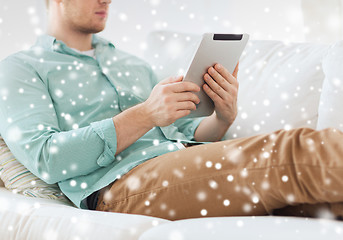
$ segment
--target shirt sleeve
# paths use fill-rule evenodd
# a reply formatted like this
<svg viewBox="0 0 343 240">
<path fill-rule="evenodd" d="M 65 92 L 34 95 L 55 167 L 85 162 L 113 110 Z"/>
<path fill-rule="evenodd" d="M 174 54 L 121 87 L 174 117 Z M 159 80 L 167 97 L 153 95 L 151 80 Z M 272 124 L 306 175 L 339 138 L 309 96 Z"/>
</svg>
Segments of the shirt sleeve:
<svg viewBox="0 0 343 240">
<path fill-rule="evenodd" d="M 111 118 L 92 123 L 88 126 L 67 131 L 61 131 L 49 92 L 45 82 L 41 79 L 39 75 L 31 66 L 20 61 L 20 59 L 11 59 L 0 62 L 0 132 L 12 153 L 25 167 L 38 177 L 48 183 L 54 183 L 68 179 L 76 176 L 85 175 L 101 167 L 106 166 L 115 161 L 115 156 L 117 144 L 115 127 Z"/>
<path fill-rule="evenodd" d="M 174 125 L 177 126 L 178 130 L 184 134 L 187 138 L 188 139 L 195 142 L 194 135 L 197 128 L 201 122 L 205 117 L 198 117 L 200 118 L 179 119 L 174 122 Z"/>
</svg>

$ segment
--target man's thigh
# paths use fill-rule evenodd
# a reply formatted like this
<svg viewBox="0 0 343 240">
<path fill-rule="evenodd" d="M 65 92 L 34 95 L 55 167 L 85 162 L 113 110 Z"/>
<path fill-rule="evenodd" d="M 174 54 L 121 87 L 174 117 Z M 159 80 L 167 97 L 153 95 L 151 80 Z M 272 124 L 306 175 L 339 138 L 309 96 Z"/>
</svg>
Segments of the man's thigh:
<svg viewBox="0 0 343 240">
<path fill-rule="evenodd" d="M 266 210 L 253 193 L 252 180 L 249 184 L 245 181 L 240 183 L 240 178 L 248 178 L 247 170 L 242 167 L 254 166 L 253 159 L 244 161 L 240 160 L 244 158 L 238 149 L 234 151 L 228 149 L 233 148 L 229 140 L 203 145 L 199 145 L 163 155 L 149 160 L 136 167 L 108 188 L 101 198 L 100 196 L 97 210 L 132 213 L 147 215 L 175 220 L 193 217 L 210 216 L 259 215 L 266 214 Z"/>
<path fill-rule="evenodd" d="M 263 215 L 271 212 L 275 209 L 298 203 L 315 203 L 317 196 L 322 202 L 325 198 L 335 200 L 332 196 L 323 196 L 321 190 L 326 179 L 331 178 L 333 190 L 342 182 L 338 177 L 343 165 L 336 160 L 324 161 L 322 156 L 327 154 L 320 146 L 322 141 L 329 141 L 338 140 L 330 136 L 328 131 L 318 132 L 308 129 L 297 129 L 290 131 L 278 131 L 274 133 L 195 146 L 175 152 L 168 153 L 145 162 L 133 169 L 100 194 L 97 210 L 132 213 L 161 217 L 173 220 L 193 217 L 212 216 Z M 331 172 L 324 171 L 326 166 L 334 166 L 337 164 L 341 164 L 337 171 Z M 323 169 L 317 165 L 323 164 Z M 341 138 L 341 133 L 337 139 Z"/>
</svg>

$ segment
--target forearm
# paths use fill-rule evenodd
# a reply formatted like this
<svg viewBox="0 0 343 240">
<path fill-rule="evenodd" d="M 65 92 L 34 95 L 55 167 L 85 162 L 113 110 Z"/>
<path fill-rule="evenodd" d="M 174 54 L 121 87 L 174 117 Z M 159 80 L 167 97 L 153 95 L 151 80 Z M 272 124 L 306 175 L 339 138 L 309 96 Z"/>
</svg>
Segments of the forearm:
<svg viewBox="0 0 343 240">
<path fill-rule="evenodd" d="M 230 124 L 221 121 L 217 118 L 215 113 L 201 121 L 201 122 L 196 130 L 194 135 L 194 139 L 199 142 L 213 142 L 221 140 L 224 136 L 230 126 Z"/>
<path fill-rule="evenodd" d="M 149 116 L 145 113 L 144 109 L 145 109 L 143 104 L 139 104 L 135 106 L 128 109 L 112 118 L 116 130 L 117 140 L 117 149 L 116 154 L 118 154 L 125 149 L 135 142 L 146 133 L 153 128 L 153 125 L 149 118 Z"/>
</svg>

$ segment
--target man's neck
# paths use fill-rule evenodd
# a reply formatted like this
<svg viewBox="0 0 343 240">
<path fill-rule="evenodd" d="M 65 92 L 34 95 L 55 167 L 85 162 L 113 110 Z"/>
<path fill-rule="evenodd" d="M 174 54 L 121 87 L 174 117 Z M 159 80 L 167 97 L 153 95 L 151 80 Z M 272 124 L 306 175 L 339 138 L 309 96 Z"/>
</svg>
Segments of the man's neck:
<svg viewBox="0 0 343 240">
<path fill-rule="evenodd" d="M 58 40 L 63 41 L 68 47 L 76 49 L 82 51 L 86 51 L 92 49 L 92 34 L 88 34 L 71 31 L 65 29 L 62 31 L 57 31 L 59 30 L 52 31 L 48 31 L 48 34 L 54 37 Z"/>
</svg>

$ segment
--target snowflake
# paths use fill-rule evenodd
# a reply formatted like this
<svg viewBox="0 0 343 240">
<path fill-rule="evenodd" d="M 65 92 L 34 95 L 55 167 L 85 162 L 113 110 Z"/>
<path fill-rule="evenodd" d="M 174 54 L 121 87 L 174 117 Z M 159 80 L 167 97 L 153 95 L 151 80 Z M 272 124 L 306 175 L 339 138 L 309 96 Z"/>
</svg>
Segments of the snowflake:
<svg viewBox="0 0 343 240">
<path fill-rule="evenodd" d="M 21 140 L 22 138 L 22 134 L 21 130 L 18 127 L 14 126 L 16 127 L 12 127 L 8 129 L 7 133 L 8 137 L 8 141 L 15 142 L 17 142 Z"/>
<path fill-rule="evenodd" d="M 244 168 L 240 173 L 240 175 L 244 178 L 248 176 L 248 172 L 246 168 Z"/>
<path fill-rule="evenodd" d="M 251 204 L 247 203 L 243 205 L 243 211 L 246 213 L 251 212 L 252 208 Z"/>
<path fill-rule="evenodd" d="M 218 183 L 216 181 L 212 180 L 209 181 L 209 186 L 213 189 L 217 189 L 218 187 Z"/>
<path fill-rule="evenodd" d="M 70 186 L 75 187 L 77 184 L 78 183 L 74 180 L 70 180 Z"/>
<path fill-rule="evenodd" d="M 259 197 L 257 196 L 253 196 L 252 198 L 252 202 L 256 204 L 259 202 Z"/>
<path fill-rule="evenodd" d="M 127 180 L 126 184 L 128 189 L 133 190 L 131 191 L 138 190 L 140 188 L 141 184 L 141 182 L 139 178 L 135 176 L 130 176 Z"/>
<path fill-rule="evenodd" d="M 201 212 L 200 212 L 202 216 L 206 216 L 208 212 L 207 211 L 206 209 L 202 209 Z"/>
<path fill-rule="evenodd" d="M 206 166 L 207 168 L 211 168 L 213 164 L 212 161 L 206 161 Z"/>
<path fill-rule="evenodd" d="M 284 182 L 288 182 L 288 176 L 284 175 L 283 177 L 282 175 L 282 181 Z"/>
<path fill-rule="evenodd" d="M 221 169 L 222 165 L 220 163 L 216 163 L 215 166 L 216 169 L 219 170 Z"/>
<path fill-rule="evenodd" d="M 238 227 L 243 227 L 244 226 L 244 222 L 242 220 L 238 220 L 236 223 Z"/>
<path fill-rule="evenodd" d="M 262 189 L 264 190 L 268 190 L 270 187 L 270 185 L 268 181 L 263 181 L 261 185 Z"/>
<path fill-rule="evenodd" d="M 179 178 L 183 178 L 184 176 L 183 172 L 178 169 L 174 169 L 173 172 L 173 174 Z"/>
<path fill-rule="evenodd" d="M 228 175 L 227 178 L 228 181 L 231 182 L 235 179 L 234 178 L 232 175 Z"/>
<path fill-rule="evenodd" d="M 230 201 L 227 199 L 226 198 L 223 202 L 224 206 L 226 206 L 226 207 L 230 205 Z"/>
<path fill-rule="evenodd" d="M 201 191 L 197 193 L 197 199 L 200 201 L 205 201 L 207 197 L 207 196 L 206 192 L 202 191 Z"/>
<path fill-rule="evenodd" d="M 104 196 L 104 200 L 107 201 L 111 201 L 111 200 L 113 196 L 111 192 L 111 190 L 110 192 L 109 190 L 105 192 Z"/>
<path fill-rule="evenodd" d="M 128 18 L 127 14 L 123 13 L 120 13 L 118 16 L 121 21 L 125 22 L 129 19 Z"/>
<path fill-rule="evenodd" d="M 58 147 L 56 146 L 51 146 L 49 149 L 49 153 L 54 154 L 56 154 L 58 151 Z"/>
<path fill-rule="evenodd" d="M 256 123 L 253 127 L 254 131 L 258 132 L 259 130 L 260 132 L 260 126 L 257 124 Z"/>
</svg>

